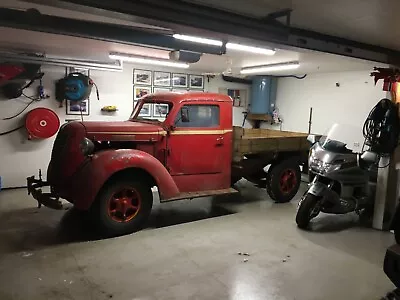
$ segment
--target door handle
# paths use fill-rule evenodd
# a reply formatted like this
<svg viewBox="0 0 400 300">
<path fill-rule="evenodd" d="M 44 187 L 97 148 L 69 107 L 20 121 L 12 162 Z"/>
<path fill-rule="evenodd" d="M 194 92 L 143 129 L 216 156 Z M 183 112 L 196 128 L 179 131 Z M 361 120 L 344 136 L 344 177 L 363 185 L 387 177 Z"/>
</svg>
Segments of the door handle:
<svg viewBox="0 0 400 300">
<path fill-rule="evenodd" d="M 224 138 L 225 137 L 221 136 L 216 139 L 217 145 L 223 145 L 224 139 Z"/>
</svg>

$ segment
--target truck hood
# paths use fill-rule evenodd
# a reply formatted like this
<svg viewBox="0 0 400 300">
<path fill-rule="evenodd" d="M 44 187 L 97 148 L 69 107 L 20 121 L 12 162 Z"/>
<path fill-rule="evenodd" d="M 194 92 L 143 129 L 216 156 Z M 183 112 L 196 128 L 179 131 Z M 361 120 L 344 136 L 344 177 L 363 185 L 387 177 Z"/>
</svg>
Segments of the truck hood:
<svg viewBox="0 0 400 300">
<path fill-rule="evenodd" d="M 89 121 L 81 123 L 85 127 L 88 138 L 94 138 L 98 140 L 102 137 L 105 137 L 109 140 L 120 140 L 122 136 L 128 137 L 139 136 L 144 138 L 153 137 L 164 135 L 165 132 L 163 128 L 157 124 L 152 124 L 137 122 L 128 121 L 112 122 L 104 122 L 106 121 L 98 122 Z"/>
</svg>

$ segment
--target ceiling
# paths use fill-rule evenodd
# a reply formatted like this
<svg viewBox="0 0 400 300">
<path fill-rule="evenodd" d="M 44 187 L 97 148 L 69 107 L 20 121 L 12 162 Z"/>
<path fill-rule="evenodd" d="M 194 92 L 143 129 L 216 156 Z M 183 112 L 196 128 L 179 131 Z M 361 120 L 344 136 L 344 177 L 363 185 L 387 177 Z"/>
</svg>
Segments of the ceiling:
<svg viewBox="0 0 400 300">
<path fill-rule="evenodd" d="M 48 55 L 66 57 L 87 60 L 109 61 L 108 56 L 109 52 L 118 52 L 152 56 L 160 58 L 169 58 L 169 51 L 121 44 L 75 37 L 0 27 L 0 48 L 14 49 L 23 51 L 44 52 Z M 280 75 L 313 73 L 322 72 L 350 71 L 361 70 L 370 71 L 376 65 L 375 63 L 333 55 L 309 51 L 292 51 L 277 49 L 276 55 L 270 56 L 260 55 L 231 51 L 222 56 L 204 54 L 199 62 L 191 65 L 190 69 L 201 72 L 210 73 L 217 73 L 225 71 L 228 67 L 232 68 L 233 74 L 239 74 L 240 68 L 251 66 L 297 60 L 301 62 L 300 68 L 295 71 L 274 72 L 273 74 Z"/>
<path fill-rule="evenodd" d="M 333 4 L 327 1 L 315 0 L 234 0 L 185 0 L 209 5 L 243 14 L 260 17 L 283 8 L 293 8 L 292 19 L 292 25 L 304 28 L 312 29 L 327 33 L 393 48 L 400 47 L 400 32 L 397 41 L 389 37 L 397 34 L 382 30 L 383 34 L 379 34 L 379 30 L 391 23 L 396 22 L 392 12 L 389 8 L 400 8 L 400 2 L 396 4 L 389 0 L 354 0 L 350 1 L 338 0 Z M 283 49 L 278 46 L 278 50 L 274 56 L 254 55 L 241 52 L 229 52 L 222 56 L 204 54 L 198 63 L 191 65 L 191 69 L 202 72 L 213 73 L 219 73 L 231 68 L 234 74 L 239 74 L 240 68 L 245 67 L 298 60 L 302 65 L 295 71 L 276 72 L 272 74 L 281 75 L 293 74 L 298 75 L 309 73 L 361 70 L 369 71 L 378 64 L 371 62 L 301 49 Z M 168 59 L 169 51 L 81 38 L 0 27 L 0 48 L 13 48 L 38 52 L 45 52 L 49 55 L 91 60 L 108 61 L 108 52 L 119 52 L 151 56 Z M 41 13 L 71 18 L 118 24 L 170 33 L 169 29 L 151 25 L 147 25 L 119 18 L 110 18 L 84 12 L 80 12 L 23 1 L 3 0 L 0 6 L 16 9 L 25 9 L 33 7 L 38 9 Z M 384 19 L 392 15 L 393 22 Z"/>
<path fill-rule="evenodd" d="M 289 8 L 293 9 L 291 17 L 291 26 L 315 31 L 357 41 L 389 48 L 400 50 L 400 30 L 400 20 L 399 16 L 400 8 L 400 1 L 396 0 L 337 0 L 333 1 L 323 0 L 220 0 L 216 1 L 212 0 L 184 0 L 187 2 L 193 2 L 203 4 L 214 7 L 241 14 L 259 17 L 265 16 L 270 13 L 282 9 Z"/>
</svg>

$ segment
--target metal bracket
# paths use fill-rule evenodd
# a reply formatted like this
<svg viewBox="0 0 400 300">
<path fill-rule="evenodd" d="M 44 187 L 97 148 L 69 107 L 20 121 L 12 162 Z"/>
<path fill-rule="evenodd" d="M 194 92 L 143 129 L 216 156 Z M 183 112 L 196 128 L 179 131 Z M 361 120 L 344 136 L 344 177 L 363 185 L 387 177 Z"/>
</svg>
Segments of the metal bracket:
<svg viewBox="0 0 400 300">
<path fill-rule="evenodd" d="M 273 12 L 267 15 L 264 19 L 271 21 L 271 20 L 276 21 L 277 21 L 276 19 L 284 17 L 286 17 L 286 20 L 285 25 L 289 27 L 291 22 L 291 14 L 293 10 L 288 8 L 287 9 L 283 9 L 275 12 Z"/>
</svg>

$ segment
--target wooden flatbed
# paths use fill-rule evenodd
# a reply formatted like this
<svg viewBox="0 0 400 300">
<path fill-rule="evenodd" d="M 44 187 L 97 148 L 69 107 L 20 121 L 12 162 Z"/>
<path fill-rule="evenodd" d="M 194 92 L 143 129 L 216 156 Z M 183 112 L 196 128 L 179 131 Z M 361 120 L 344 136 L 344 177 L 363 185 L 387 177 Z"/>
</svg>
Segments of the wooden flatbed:
<svg viewBox="0 0 400 300">
<path fill-rule="evenodd" d="M 250 129 L 239 127 L 234 127 L 233 144 L 233 161 L 237 162 L 242 160 L 244 156 L 258 154 L 276 152 L 299 152 L 308 151 L 310 145 L 307 139 L 308 134 L 306 133 L 283 131 L 268 129 Z"/>
<path fill-rule="evenodd" d="M 308 134 L 295 132 L 273 130 L 269 129 L 250 129 L 238 127 L 234 127 L 232 162 L 232 175 L 231 179 L 232 185 L 242 177 L 262 188 L 265 188 L 272 199 L 278 202 L 285 202 L 289 201 L 295 196 L 298 191 L 301 179 L 301 171 L 300 166 L 303 166 L 303 170 L 307 169 L 307 162 L 308 152 L 311 145 L 307 140 Z"/>
</svg>

